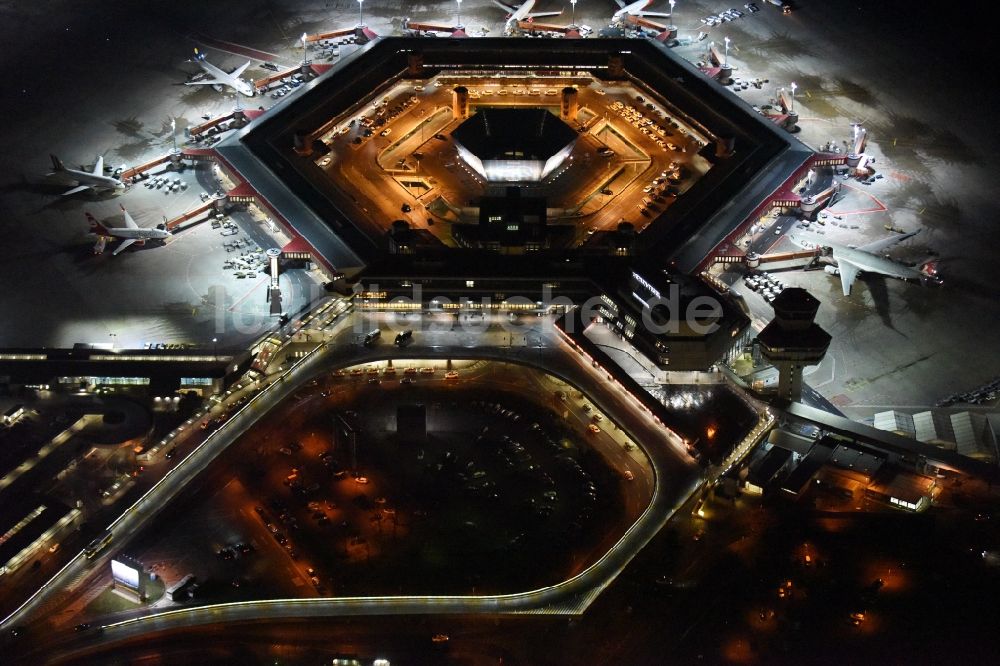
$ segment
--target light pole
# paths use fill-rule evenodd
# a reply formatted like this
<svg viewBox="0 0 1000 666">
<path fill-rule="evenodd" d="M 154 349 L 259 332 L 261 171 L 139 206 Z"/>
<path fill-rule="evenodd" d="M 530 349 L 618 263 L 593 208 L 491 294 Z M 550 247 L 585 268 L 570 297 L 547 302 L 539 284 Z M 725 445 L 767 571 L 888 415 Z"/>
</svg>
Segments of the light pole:
<svg viewBox="0 0 1000 666">
<path fill-rule="evenodd" d="M 217 338 L 215 337 L 214 336 L 212 340 L 213 344 L 213 352 L 214 360 L 216 361 L 218 360 L 217 349 Z"/>
<path fill-rule="evenodd" d="M 673 14 L 674 14 L 674 8 L 677 0 L 669 0 L 670 12 L 670 21 L 671 25 L 676 25 Z"/>
<path fill-rule="evenodd" d="M 457 27 L 462 28 L 461 13 L 461 6 L 462 0 L 456 0 L 457 8 Z"/>
<path fill-rule="evenodd" d="M 572 15 L 571 26 L 575 27 L 576 26 L 575 17 L 575 9 L 577 2 L 577 0 L 570 0 L 571 4 L 572 11 Z"/>
<path fill-rule="evenodd" d="M 728 54 L 730 42 L 730 38 L 725 36 L 724 40 L 725 46 L 725 53 L 723 66 L 728 66 Z"/>
<path fill-rule="evenodd" d="M 790 85 L 791 94 L 790 111 L 794 111 L 794 96 L 797 85 L 794 81 Z"/>
<path fill-rule="evenodd" d="M 175 153 L 177 152 L 176 137 L 176 119 L 172 117 L 171 120 L 172 144 L 172 152 Z"/>
<path fill-rule="evenodd" d="M 302 44 L 303 50 L 303 65 L 306 65 L 308 62 L 307 39 L 308 35 L 304 32 L 301 37 Z"/>
<path fill-rule="evenodd" d="M 359 27 L 364 27 L 363 6 L 363 1 L 365 0 L 358 0 L 359 8 L 359 16 L 360 18 Z"/>
</svg>

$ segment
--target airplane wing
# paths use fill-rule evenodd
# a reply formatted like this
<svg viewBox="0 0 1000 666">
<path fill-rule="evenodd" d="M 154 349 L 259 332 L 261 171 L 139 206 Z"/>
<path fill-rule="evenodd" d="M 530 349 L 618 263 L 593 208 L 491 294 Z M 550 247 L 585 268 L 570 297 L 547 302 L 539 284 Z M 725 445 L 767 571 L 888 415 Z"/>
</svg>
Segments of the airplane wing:
<svg viewBox="0 0 1000 666">
<path fill-rule="evenodd" d="M 251 62 L 249 59 L 245 64 L 235 69 L 231 72 L 231 76 L 235 78 L 240 77 L 245 70 L 250 66 Z"/>
<path fill-rule="evenodd" d="M 211 80 L 207 80 L 191 81 L 185 82 L 185 85 L 222 85 L 218 80 L 213 79 Z"/>
<path fill-rule="evenodd" d="M 117 256 L 121 252 L 136 242 L 136 239 L 124 239 L 121 243 L 115 250 L 113 253 L 113 256 Z"/>
<path fill-rule="evenodd" d="M 510 13 L 514 13 L 516 10 L 516 8 L 499 1 L 500 0 L 492 0 L 493 4 L 509 12 Z"/>
<path fill-rule="evenodd" d="M 842 259 L 838 259 L 837 265 L 842 284 L 843 293 L 846 297 L 850 295 L 852 286 L 857 276 L 861 272 L 858 267 Z"/>
<path fill-rule="evenodd" d="M 908 232 L 910 233 L 894 235 L 857 247 L 856 249 L 873 254 L 880 254 L 889 248 L 899 243 L 916 235 L 919 231 Z"/>
<path fill-rule="evenodd" d="M 103 156 L 98 156 L 93 172 L 92 171 L 93 175 L 103 175 L 104 165 L 104 160 Z"/>
<path fill-rule="evenodd" d="M 615 1 L 620 8 L 624 8 L 626 5 L 627 4 L 623 1 L 625 0 L 615 0 Z"/>
<path fill-rule="evenodd" d="M 638 16 L 645 17 L 658 17 L 667 18 L 671 17 L 671 13 L 658 12 L 654 12 L 640 11 Z"/>
<path fill-rule="evenodd" d="M 85 191 L 90 189 L 90 185 L 80 185 L 63 192 L 61 196 L 66 196 Z"/>
<path fill-rule="evenodd" d="M 560 12 L 535 12 L 527 14 L 525 18 L 537 18 L 541 17 L 558 16 L 563 12 L 559 11 Z"/>
<path fill-rule="evenodd" d="M 121 210 L 123 211 L 126 228 L 134 229 L 138 229 L 139 227 L 124 207 L 125 206 L 120 206 Z"/>
</svg>

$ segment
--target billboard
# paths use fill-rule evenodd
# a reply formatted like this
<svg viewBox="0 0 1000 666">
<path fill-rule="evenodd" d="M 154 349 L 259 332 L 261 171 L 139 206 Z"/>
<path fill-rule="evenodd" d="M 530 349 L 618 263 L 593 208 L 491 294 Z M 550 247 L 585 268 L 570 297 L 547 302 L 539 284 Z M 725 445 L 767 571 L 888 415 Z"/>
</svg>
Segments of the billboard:
<svg viewBox="0 0 1000 666">
<path fill-rule="evenodd" d="M 113 559 L 111 563 L 112 573 L 113 579 L 115 583 L 120 584 L 133 590 L 139 590 L 140 584 L 140 570 L 132 564 Z"/>
</svg>

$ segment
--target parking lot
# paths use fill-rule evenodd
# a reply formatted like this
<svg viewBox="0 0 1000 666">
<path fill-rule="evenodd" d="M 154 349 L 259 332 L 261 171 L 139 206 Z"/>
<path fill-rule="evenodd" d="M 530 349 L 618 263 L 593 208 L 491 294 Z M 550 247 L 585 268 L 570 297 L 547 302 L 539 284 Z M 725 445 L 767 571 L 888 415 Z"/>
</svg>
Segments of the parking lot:
<svg viewBox="0 0 1000 666">
<path fill-rule="evenodd" d="M 511 388 L 529 380 L 536 371 L 482 363 L 443 370 L 415 363 L 357 367 L 334 372 L 309 384 L 234 446 L 207 474 L 213 480 L 182 502 L 187 510 L 170 515 L 163 542 L 159 532 L 139 537 L 145 562 L 163 562 L 164 574 L 178 578 L 190 572 L 212 582 L 204 594 L 253 598 L 267 594 L 349 596 L 366 594 L 508 592 L 554 583 L 581 569 L 617 539 L 642 507 L 642 493 L 649 491 L 629 470 L 611 470 L 599 450 L 607 420 L 591 404 L 583 404 L 584 421 L 563 418 L 577 402 L 560 390 L 530 401 Z M 426 407 L 427 436 L 397 427 L 397 407 L 420 404 Z M 199 526 L 186 542 L 196 544 L 182 558 L 173 545 L 194 523 Z"/>
</svg>

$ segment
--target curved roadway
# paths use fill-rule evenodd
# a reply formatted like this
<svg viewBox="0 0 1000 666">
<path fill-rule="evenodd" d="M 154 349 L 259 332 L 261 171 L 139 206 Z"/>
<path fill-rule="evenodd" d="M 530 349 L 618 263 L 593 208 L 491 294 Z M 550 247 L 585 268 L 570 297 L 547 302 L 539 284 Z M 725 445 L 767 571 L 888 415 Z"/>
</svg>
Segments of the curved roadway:
<svg viewBox="0 0 1000 666">
<path fill-rule="evenodd" d="M 312 377 L 339 367 L 386 359 L 493 359 L 536 366 L 582 391 L 604 412 L 616 420 L 646 453 L 654 476 L 654 491 L 649 506 L 611 549 L 583 572 L 559 584 L 520 593 L 491 596 L 401 596 L 271 600 L 228 603 L 167 611 L 114 623 L 78 636 L 81 643 L 115 642 L 153 631 L 214 623 L 255 619 L 355 615 L 520 613 L 581 614 L 699 486 L 702 480 L 695 462 L 685 453 L 680 438 L 654 420 L 599 369 L 573 349 L 546 318 L 519 334 L 488 330 L 471 340 L 467 331 L 422 331 L 415 334 L 415 343 L 401 350 L 384 342 L 369 349 L 357 343 L 359 326 L 342 328 L 323 345 L 298 361 L 215 432 L 111 525 L 117 543 L 125 542 L 211 463 L 227 446 L 256 423 L 258 419 Z M 1 625 L 11 627 L 41 608 L 52 592 L 105 563 L 107 556 L 91 562 L 79 554 Z M 478 347 L 497 335 L 509 345 L 523 339 L 524 345 Z M 378 316 L 356 314 L 366 322 L 378 321 Z"/>
</svg>

